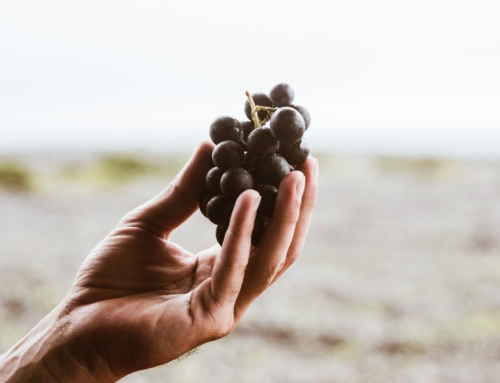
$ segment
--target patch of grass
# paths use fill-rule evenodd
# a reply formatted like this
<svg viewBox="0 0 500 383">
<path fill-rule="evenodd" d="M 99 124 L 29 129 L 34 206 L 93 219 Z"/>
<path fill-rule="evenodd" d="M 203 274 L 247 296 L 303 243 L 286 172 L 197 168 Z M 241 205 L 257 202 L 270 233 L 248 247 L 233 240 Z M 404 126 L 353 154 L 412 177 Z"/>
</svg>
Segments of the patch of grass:
<svg viewBox="0 0 500 383">
<path fill-rule="evenodd" d="M 173 177 L 184 165 L 183 158 L 155 156 L 132 153 L 117 153 L 103 155 L 90 163 L 79 165 L 68 166 L 62 170 L 61 174 L 62 178 L 70 179 L 74 185 L 96 187 L 119 185 L 142 178 L 149 177 L 157 177 L 165 179 Z"/>
<path fill-rule="evenodd" d="M 472 340 L 500 336 L 500 312 L 491 310 L 484 310 L 470 313 L 457 321 L 454 324 L 448 325 L 447 331 L 451 336 L 453 338 L 464 340 Z"/>
<path fill-rule="evenodd" d="M 25 168 L 19 164 L 12 162 L 6 162 L 4 163 L 0 163 L 0 188 L 4 188 L 9 190 L 20 191 L 28 191 L 32 189 L 32 177 L 29 171 Z"/>
<path fill-rule="evenodd" d="M 375 163 L 378 170 L 384 173 L 414 173 L 424 175 L 435 175 L 442 171 L 445 168 L 446 164 L 444 160 L 432 158 L 409 158 L 386 156 L 376 157 Z"/>
<path fill-rule="evenodd" d="M 137 156 L 129 154 L 112 154 L 101 158 L 97 164 L 100 172 L 105 176 L 120 180 L 124 180 L 144 175 L 151 172 L 153 170 L 153 166 Z"/>
<path fill-rule="evenodd" d="M 98 178 L 107 182 L 120 183 L 144 177 L 152 177 L 169 178 L 175 176 L 182 168 L 185 162 L 184 158 L 177 157 L 145 156 L 139 154 L 125 153 L 119 154 L 109 154 L 102 157 L 86 170 Z"/>
<path fill-rule="evenodd" d="M 386 341 L 378 345 L 377 350 L 378 351 L 384 354 L 392 356 L 397 355 L 407 355 L 407 356 L 423 354 L 425 351 L 425 347 L 421 344 L 415 342 L 405 341 Z"/>
</svg>

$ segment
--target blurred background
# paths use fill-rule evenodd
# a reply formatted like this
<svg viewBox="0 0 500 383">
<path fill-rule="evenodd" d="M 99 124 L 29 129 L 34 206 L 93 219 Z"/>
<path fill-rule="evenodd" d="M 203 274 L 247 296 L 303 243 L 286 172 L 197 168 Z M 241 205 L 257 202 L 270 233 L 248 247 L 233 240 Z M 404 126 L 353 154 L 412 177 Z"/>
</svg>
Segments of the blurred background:
<svg viewBox="0 0 500 383">
<path fill-rule="evenodd" d="M 500 3 L 493 1 L 315 1 L 188 1 L 178 2 L 105 0 L 80 2 L 2 0 L 0 10 L 0 353 L 20 339 L 64 297 L 83 259 L 126 212 L 150 198 L 171 181 L 200 140 L 207 139 L 210 122 L 221 114 L 243 119 L 244 91 L 267 92 L 279 81 L 293 85 L 297 103 L 308 107 L 313 121 L 306 135 L 320 164 L 320 195 L 310 234 L 302 257 L 284 277 L 256 302 L 232 335 L 207 345 L 182 361 L 127 377 L 122 382 L 360 382 L 497 382 L 500 375 L 500 90 Z M 214 244 L 215 227 L 198 212 L 171 238 L 195 252 Z"/>
</svg>

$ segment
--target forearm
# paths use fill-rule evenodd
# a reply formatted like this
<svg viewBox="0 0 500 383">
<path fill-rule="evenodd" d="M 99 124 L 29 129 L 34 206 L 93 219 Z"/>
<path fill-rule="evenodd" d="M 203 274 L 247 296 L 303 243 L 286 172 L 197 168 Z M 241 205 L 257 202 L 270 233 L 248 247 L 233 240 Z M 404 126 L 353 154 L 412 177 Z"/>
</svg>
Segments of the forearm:
<svg viewBox="0 0 500 383">
<path fill-rule="evenodd" d="M 114 382 L 118 380 L 110 374 L 108 369 L 104 362 L 93 355 L 81 356 L 81 350 L 76 349 L 77 342 L 72 335 L 72 322 L 69 316 L 61 316 L 57 308 L 45 318 L 26 336 L 4 354 L 0 356 L 0 382 L 17 383 L 38 382 L 42 383 L 49 382 Z"/>
</svg>

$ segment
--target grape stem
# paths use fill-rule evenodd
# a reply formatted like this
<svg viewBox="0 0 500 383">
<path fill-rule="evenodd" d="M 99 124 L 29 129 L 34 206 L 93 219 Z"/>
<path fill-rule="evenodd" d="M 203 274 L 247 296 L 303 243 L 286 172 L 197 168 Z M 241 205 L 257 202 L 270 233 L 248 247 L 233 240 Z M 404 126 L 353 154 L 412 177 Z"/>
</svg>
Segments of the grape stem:
<svg viewBox="0 0 500 383">
<path fill-rule="evenodd" d="M 249 91 L 247 89 L 246 93 L 245 93 L 248 99 L 251 109 L 251 114 L 253 122 L 254 122 L 255 128 L 258 128 L 262 126 L 259 118 L 257 112 L 257 108 L 253 99 Z"/>
<path fill-rule="evenodd" d="M 257 112 L 263 110 L 270 112 L 274 112 L 279 108 L 272 107 L 268 107 L 255 105 L 257 106 L 255 108 Z"/>
<path fill-rule="evenodd" d="M 268 122 L 270 121 L 272 115 L 271 111 L 262 122 L 262 125 L 264 125 Z"/>
</svg>

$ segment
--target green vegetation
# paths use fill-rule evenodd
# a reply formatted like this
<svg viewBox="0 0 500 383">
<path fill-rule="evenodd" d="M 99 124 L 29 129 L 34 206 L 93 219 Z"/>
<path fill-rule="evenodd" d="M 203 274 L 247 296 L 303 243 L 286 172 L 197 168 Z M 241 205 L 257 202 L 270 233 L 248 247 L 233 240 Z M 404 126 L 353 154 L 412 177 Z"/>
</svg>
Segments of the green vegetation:
<svg viewBox="0 0 500 383">
<path fill-rule="evenodd" d="M 119 153 L 115 154 L 109 154 L 102 157 L 87 167 L 86 172 L 93 173 L 95 176 L 106 179 L 108 181 L 121 182 L 136 179 L 142 177 L 169 177 L 174 176 L 180 171 L 186 160 L 186 158 L 179 156 L 166 157 L 162 156 L 149 156 L 131 153 Z"/>
<path fill-rule="evenodd" d="M 84 163 L 65 168 L 53 182 L 59 182 L 66 183 L 71 180 L 70 187 L 74 188 L 91 190 L 95 188 L 120 186 L 137 180 L 143 178 L 159 178 L 167 181 L 176 175 L 181 169 L 186 160 L 184 156 L 173 156 L 147 155 L 139 153 L 114 153 L 112 154 L 105 154 L 89 162 Z"/>
<path fill-rule="evenodd" d="M 111 154 L 113 155 L 108 155 L 100 159 L 97 164 L 100 172 L 105 176 L 110 177 L 116 180 L 124 180 L 141 176 L 156 170 L 154 166 L 143 159 L 133 155 L 127 154 Z"/>
<path fill-rule="evenodd" d="M 18 191 L 29 191 L 32 187 L 32 182 L 31 175 L 28 170 L 19 164 L 12 162 L 6 162 L 4 163 L 0 163 L 0 188 Z"/>
<path fill-rule="evenodd" d="M 382 156 L 377 158 L 376 159 L 376 165 L 379 170 L 385 173 L 414 173 L 424 175 L 435 175 L 441 172 L 446 167 L 446 161 L 444 160 L 432 158 L 409 158 L 386 156 Z"/>
<path fill-rule="evenodd" d="M 483 309 L 469 313 L 458 319 L 452 323 L 448 323 L 445 330 L 449 335 L 450 338 L 463 341 L 468 340 L 475 340 L 483 338 L 491 338 L 500 336 L 500 312 L 493 310 L 487 310 Z"/>
</svg>

